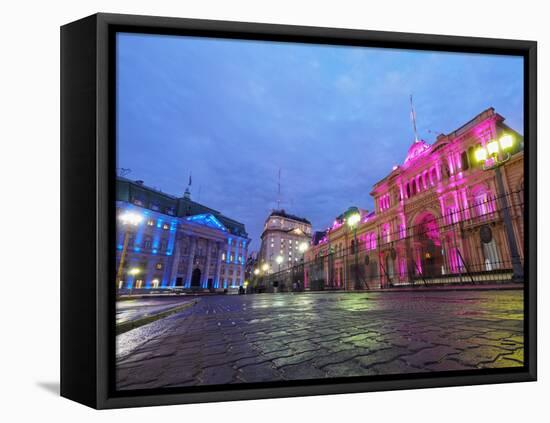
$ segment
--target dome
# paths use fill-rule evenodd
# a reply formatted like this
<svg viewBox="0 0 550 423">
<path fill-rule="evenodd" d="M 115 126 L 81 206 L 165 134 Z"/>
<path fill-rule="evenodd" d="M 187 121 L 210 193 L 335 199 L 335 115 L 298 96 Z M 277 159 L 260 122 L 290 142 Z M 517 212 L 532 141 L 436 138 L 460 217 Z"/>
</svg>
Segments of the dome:
<svg viewBox="0 0 550 423">
<path fill-rule="evenodd" d="M 406 160 L 405 158 L 404 164 L 407 164 L 415 160 L 415 159 L 423 154 L 431 148 L 431 145 L 426 142 L 427 141 L 422 140 L 418 140 L 413 143 L 410 147 L 407 153 Z"/>
</svg>

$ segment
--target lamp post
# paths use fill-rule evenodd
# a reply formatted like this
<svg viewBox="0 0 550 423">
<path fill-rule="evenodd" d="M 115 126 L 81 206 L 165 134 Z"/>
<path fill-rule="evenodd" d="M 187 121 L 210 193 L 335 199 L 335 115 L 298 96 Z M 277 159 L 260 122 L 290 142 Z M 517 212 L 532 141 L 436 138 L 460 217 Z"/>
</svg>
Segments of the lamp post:
<svg viewBox="0 0 550 423">
<path fill-rule="evenodd" d="M 475 157 L 477 161 L 483 163 L 483 170 L 494 170 L 497 184 L 497 193 L 502 211 L 506 235 L 509 247 L 513 271 L 512 281 L 523 281 L 524 277 L 523 267 L 519 256 L 517 244 L 515 236 L 513 232 L 512 220 L 510 215 L 508 201 L 506 196 L 502 174 L 500 169 L 511 157 L 510 151 L 514 145 L 515 141 L 512 135 L 506 133 L 498 140 L 492 140 L 486 144 L 486 147 L 481 147 L 476 150 Z"/>
<path fill-rule="evenodd" d="M 261 266 L 261 282 L 262 288 L 265 288 L 266 284 L 266 276 L 269 269 L 269 264 L 264 262 Z"/>
<path fill-rule="evenodd" d="M 140 225 L 143 220 L 143 216 L 139 214 L 131 212 L 126 212 L 119 215 L 118 218 L 120 223 L 124 229 L 124 238 L 123 247 L 119 264 L 117 272 L 116 283 L 118 284 L 122 277 L 123 268 L 126 256 L 128 244 L 129 236 L 129 230 L 132 226 L 136 227 Z"/>
<path fill-rule="evenodd" d="M 278 265 L 278 271 L 279 273 L 281 269 L 281 265 L 284 259 L 282 259 L 284 258 L 280 255 L 276 257 L 276 262 Z"/>
<path fill-rule="evenodd" d="M 359 222 L 361 217 L 359 212 L 354 208 L 350 208 L 346 214 L 346 222 L 349 228 L 353 229 L 354 237 L 354 278 L 355 290 L 360 290 L 362 287 L 358 279 L 358 257 L 357 234 L 357 226 Z"/>
</svg>

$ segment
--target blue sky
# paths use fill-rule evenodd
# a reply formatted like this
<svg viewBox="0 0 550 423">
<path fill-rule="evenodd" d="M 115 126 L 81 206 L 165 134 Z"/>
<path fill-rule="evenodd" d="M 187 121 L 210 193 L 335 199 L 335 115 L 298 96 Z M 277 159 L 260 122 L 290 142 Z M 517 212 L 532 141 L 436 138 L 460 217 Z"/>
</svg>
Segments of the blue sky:
<svg viewBox="0 0 550 423">
<path fill-rule="evenodd" d="M 523 60 L 517 57 L 233 40 L 157 35 L 119 34 L 117 53 L 117 166 L 133 170 L 128 176 L 175 195 L 182 195 L 192 171 L 192 198 L 244 223 L 256 250 L 266 216 L 277 204 L 277 173 L 281 168 L 282 208 L 309 219 L 315 229 L 325 229 L 339 213 L 353 205 L 372 210 L 373 204 L 369 194 L 373 184 L 388 174 L 394 164 L 401 164 L 414 137 L 411 126 L 409 96 L 413 93 L 420 137 L 432 144 L 438 132 L 451 132 L 488 107 L 494 107 L 514 129 L 523 134 Z"/>
</svg>

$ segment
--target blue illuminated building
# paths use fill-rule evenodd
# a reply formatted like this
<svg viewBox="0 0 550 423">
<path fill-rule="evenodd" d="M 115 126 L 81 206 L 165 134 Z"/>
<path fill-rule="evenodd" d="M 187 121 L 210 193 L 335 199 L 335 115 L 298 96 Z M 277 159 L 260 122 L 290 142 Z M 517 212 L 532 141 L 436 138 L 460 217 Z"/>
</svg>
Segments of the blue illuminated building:
<svg viewBox="0 0 550 423">
<path fill-rule="evenodd" d="M 119 290 L 144 290 L 177 289 L 193 291 L 219 291 L 236 289 L 244 284 L 244 268 L 247 258 L 249 241 L 244 224 L 227 217 L 218 211 L 192 200 L 188 189 L 182 197 L 176 197 L 144 185 L 142 181 L 133 181 L 119 176 L 116 187 L 117 229 L 117 286 Z"/>
</svg>

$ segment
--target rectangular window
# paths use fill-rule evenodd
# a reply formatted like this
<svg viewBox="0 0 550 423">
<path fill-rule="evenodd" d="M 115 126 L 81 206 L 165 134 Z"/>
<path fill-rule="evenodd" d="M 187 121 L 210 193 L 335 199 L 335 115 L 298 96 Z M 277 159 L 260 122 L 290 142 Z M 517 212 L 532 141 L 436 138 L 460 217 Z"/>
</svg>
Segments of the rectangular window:
<svg viewBox="0 0 550 423">
<path fill-rule="evenodd" d="M 149 249 L 152 247 L 152 239 L 149 237 L 147 237 L 144 242 L 144 248 Z"/>
</svg>

